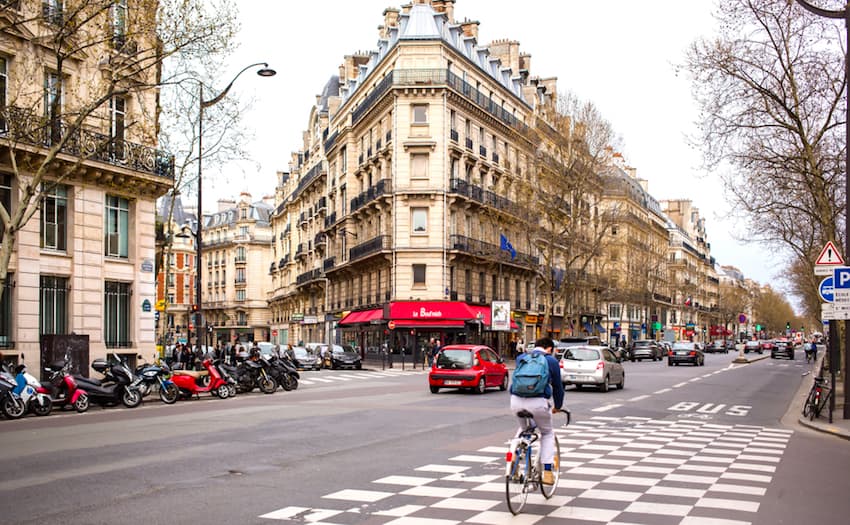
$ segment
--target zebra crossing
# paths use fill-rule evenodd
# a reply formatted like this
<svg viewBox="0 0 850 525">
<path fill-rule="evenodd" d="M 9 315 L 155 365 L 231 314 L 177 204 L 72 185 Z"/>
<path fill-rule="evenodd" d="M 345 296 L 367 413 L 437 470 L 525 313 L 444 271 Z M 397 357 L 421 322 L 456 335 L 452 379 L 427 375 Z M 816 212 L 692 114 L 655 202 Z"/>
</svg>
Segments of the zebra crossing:
<svg viewBox="0 0 850 525">
<path fill-rule="evenodd" d="M 375 370 L 375 371 L 365 369 L 361 370 L 347 371 L 340 370 L 308 372 L 310 373 L 301 372 L 301 379 L 299 379 L 299 385 L 319 385 L 369 379 L 382 379 L 413 375 L 414 374 L 427 374 L 429 370 L 415 369 L 408 369 L 403 371 L 400 369 Z"/>
<path fill-rule="evenodd" d="M 767 495 L 773 477 L 793 431 L 784 429 L 737 424 L 721 424 L 695 420 L 597 416 L 557 431 L 561 448 L 561 481 L 553 498 L 546 500 L 539 494 L 531 495 L 523 514 L 513 518 L 504 502 L 503 464 L 508 443 L 500 443 L 447 458 L 444 463 L 415 466 L 411 472 L 381 477 L 358 487 L 339 488 L 321 497 L 328 504 L 319 508 L 290 505 L 259 515 L 259 519 L 326 525 L 351 525 L 365 522 L 376 525 L 450 525 L 468 523 L 496 525 L 506 523 L 565 525 L 595 523 L 646 525 L 662 523 L 684 525 L 745 525 L 751 523 Z"/>
</svg>

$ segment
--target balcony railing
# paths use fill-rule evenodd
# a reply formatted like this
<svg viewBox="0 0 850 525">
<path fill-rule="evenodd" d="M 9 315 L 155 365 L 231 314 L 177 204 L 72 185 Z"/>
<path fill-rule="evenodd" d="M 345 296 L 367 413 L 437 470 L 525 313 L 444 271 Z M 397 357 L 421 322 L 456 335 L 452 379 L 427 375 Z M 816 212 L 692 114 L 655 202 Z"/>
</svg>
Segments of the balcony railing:
<svg viewBox="0 0 850 525">
<path fill-rule="evenodd" d="M 279 260 L 278 264 L 278 268 L 281 269 L 287 264 L 289 263 L 290 259 L 290 255 L 286 254 L 284 257 Z"/>
<path fill-rule="evenodd" d="M 523 214 L 522 209 L 515 202 L 492 191 L 486 190 L 478 186 L 468 183 L 463 179 L 457 178 L 451 178 L 449 191 L 466 197 L 499 210 L 519 216 Z"/>
<path fill-rule="evenodd" d="M 335 266 L 335 262 L 336 258 L 334 257 L 327 257 L 323 262 L 323 271 L 327 271 L 334 268 Z"/>
<path fill-rule="evenodd" d="M 479 146 L 479 154 L 480 156 L 485 158 L 486 160 L 487 154 L 487 148 L 483 146 Z"/>
<path fill-rule="evenodd" d="M 453 142 L 458 142 L 459 138 L 458 130 L 452 129 L 450 131 L 450 140 L 455 141 Z"/>
<path fill-rule="evenodd" d="M 327 239 L 325 233 L 318 233 L 314 238 L 314 239 L 313 243 L 315 248 L 324 247 L 327 243 Z"/>
<path fill-rule="evenodd" d="M 49 119 L 26 109 L 9 106 L 1 111 L 2 125 L 0 136 L 16 142 L 47 148 L 57 143 L 65 134 L 69 135 L 60 152 L 69 155 L 87 160 L 103 162 L 115 166 L 173 180 L 174 176 L 174 157 L 166 152 L 85 129 L 80 129 L 70 132 L 64 123 L 55 121 L 53 126 Z"/>
<path fill-rule="evenodd" d="M 482 241 L 461 235 L 454 234 L 450 236 L 450 242 L 449 249 L 476 256 L 490 258 L 510 259 L 510 255 L 506 250 L 501 250 L 499 245 Z M 513 262 L 522 266 L 533 268 L 539 266 L 539 258 L 535 256 L 531 256 L 525 253 L 517 252 Z"/>
<path fill-rule="evenodd" d="M 334 223 L 335 225 L 337 216 L 336 212 L 334 212 L 327 216 L 326 215 L 324 222 L 325 228 L 330 228 Z"/>
<path fill-rule="evenodd" d="M 392 188 L 391 179 L 381 179 L 374 185 L 354 198 L 350 202 L 350 208 L 351 214 L 368 203 L 384 195 L 392 192 Z"/>
<path fill-rule="evenodd" d="M 352 261 L 386 250 L 391 249 L 391 235 L 381 235 L 358 245 L 349 250 L 349 260 Z"/>
<path fill-rule="evenodd" d="M 468 138 L 466 138 L 465 141 L 465 145 L 466 149 L 473 150 L 473 143 L 472 139 Z"/>
<path fill-rule="evenodd" d="M 296 285 L 299 286 L 315 280 L 320 278 L 324 275 L 322 269 L 317 268 L 310 271 L 301 274 L 297 276 L 296 281 Z"/>
<path fill-rule="evenodd" d="M 318 179 L 319 175 L 324 172 L 323 163 L 321 160 L 311 168 L 307 174 L 302 177 L 293 193 L 293 198 L 299 195 L 304 190 L 311 185 L 314 181 Z"/>
</svg>

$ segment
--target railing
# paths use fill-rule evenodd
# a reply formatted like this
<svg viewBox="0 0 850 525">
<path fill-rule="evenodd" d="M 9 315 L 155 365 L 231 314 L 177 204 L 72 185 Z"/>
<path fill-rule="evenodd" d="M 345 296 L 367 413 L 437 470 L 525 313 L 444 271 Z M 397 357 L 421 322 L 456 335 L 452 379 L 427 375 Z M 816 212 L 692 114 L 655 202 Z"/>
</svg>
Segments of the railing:
<svg viewBox="0 0 850 525">
<path fill-rule="evenodd" d="M 352 124 L 356 124 L 363 116 L 387 91 L 393 83 L 394 70 L 381 80 L 371 93 L 365 97 L 363 101 L 352 111 Z"/>
<path fill-rule="evenodd" d="M 335 144 L 339 133 L 338 130 L 325 140 L 324 145 L 324 151 L 327 152 L 331 149 L 332 149 Z"/>
<path fill-rule="evenodd" d="M 284 257 L 279 260 L 278 264 L 278 268 L 281 269 L 290 261 L 290 254 L 286 254 Z"/>
<path fill-rule="evenodd" d="M 450 133 L 450 140 L 457 142 L 459 141 L 459 134 L 457 130 L 451 128 Z"/>
<path fill-rule="evenodd" d="M 107 340 L 105 343 L 106 348 L 133 348 L 133 341 L 111 341 Z"/>
<path fill-rule="evenodd" d="M 467 183 L 464 179 L 456 178 L 450 179 L 449 192 L 464 196 L 478 202 L 492 207 L 518 216 L 522 215 L 522 209 L 515 202 L 492 191 L 484 189 L 478 186 Z"/>
<path fill-rule="evenodd" d="M 450 242 L 449 249 L 477 256 L 493 258 L 510 259 L 510 255 L 506 250 L 501 250 L 499 245 L 482 241 L 461 235 L 455 234 L 450 236 Z M 539 258 L 536 256 L 531 256 L 525 253 L 517 252 L 513 262 L 522 266 L 533 268 L 539 266 Z"/>
<path fill-rule="evenodd" d="M 308 173 L 301 178 L 296 188 L 293 192 L 293 198 L 298 195 L 315 181 L 323 171 L 323 163 L 321 160 L 310 169 Z"/>
<path fill-rule="evenodd" d="M 323 271 L 327 271 L 334 268 L 335 266 L 335 257 L 327 257 L 323 262 Z"/>
<path fill-rule="evenodd" d="M 12 141 L 48 148 L 59 141 L 64 135 L 70 133 L 60 152 L 87 160 L 104 162 L 117 167 L 125 168 L 173 180 L 174 176 L 174 157 L 166 152 L 142 145 L 88 130 L 80 129 L 70 132 L 64 123 L 57 121 L 52 124 L 49 119 L 26 109 L 9 106 L 0 112 L 3 124 L 0 135 Z"/>
<path fill-rule="evenodd" d="M 322 211 L 327 209 L 327 199 L 324 195 L 318 199 L 318 200 L 314 208 L 316 214 L 320 213 Z"/>
<path fill-rule="evenodd" d="M 323 273 L 322 269 L 317 268 L 310 271 L 301 274 L 297 276 L 296 281 L 296 285 L 300 286 L 314 280 L 318 279 L 322 277 Z"/>
<path fill-rule="evenodd" d="M 247 261 L 247 257 L 245 256 L 236 256 L 234 260 L 235 263 L 237 264 L 246 263 Z"/>
<path fill-rule="evenodd" d="M 325 233 L 319 233 L 314 237 L 314 241 L 313 243 L 315 247 L 325 246 L 327 243 L 327 239 Z"/>
<path fill-rule="evenodd" d="M 391 249 L 391 235 L 381 235 L 358 245 L 349 250 L 349 260 L 352 261 L 386 250 Z"/>
<path fill-rule="evenodd" d="M 466 138 L 465 141 L 465 145 L 466 149 L 473 150 L 473 143 L 472 139 L 468 138 Z"/>
<path fill-rule="evenodd" d="M 485 146 L 479 146 L 479 154 L 480 156 L 485 158 L 486 160 L 487 154 L 487 150 Z"/>
<path fill-rule="evenodd" d="M 273 262 L 270 264 L 269 273 L 273 273 L 277 268 L 277 263 Z"/>
<path fill-rule="evenodd" d="M 337 215 L 336 212 L 334 212 L 327 216 L 326 215 L 324 222 L 325 228 L 328 228 L 335 224 Z"/>
<path fill-rule="evenodd" d="M 384 195 L 392 192 L 392 188 L 391 179 L 381 179 L 374 185 L 367 190 L 350 200 L 350 212 L 352 213 L 366 205 L 368 203 Z"/>
</svg>

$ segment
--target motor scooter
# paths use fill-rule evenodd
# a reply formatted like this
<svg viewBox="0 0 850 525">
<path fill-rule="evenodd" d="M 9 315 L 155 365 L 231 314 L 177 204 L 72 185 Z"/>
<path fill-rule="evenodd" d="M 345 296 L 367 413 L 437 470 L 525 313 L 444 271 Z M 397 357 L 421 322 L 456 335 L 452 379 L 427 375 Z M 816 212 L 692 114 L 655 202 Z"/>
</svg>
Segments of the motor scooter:
<svg viewBox="0 0 850 525">
<path fill-rule="evenodd" d="M 174 404 L 180 396 L 180 390 L 171 379 L 171 371 L 166 363 L 159 361 L 158 364 L 147 364 L 139 365 L 136 369 L 136 378 L 131 385 L 139 390 L 143 397 L 147 396 L 153 389 L 158 389 L 160 398 L 165 404 Z"/>
<path fill-rule="evenodd" d="M 20 397 L 13 392 L 16 386 L 15 377 L 7 370 L 4 368 L 0 370 L 0 410 L 7 419 L 20 419 L 26 412 L 26 407 Z"/>
<path fill-rule="evenodd" d="M 205 359 L 202 363 L 205 371 L 177 370 L 173 370 L 171 380 L 179 389 L 183 397 L 199 396 L 199 394 L 208 392 L 215 396 L 225 399 L 230 396 L 232 388 L 228 385 L 228 381 L 223 377 L 216 366 L 215 367 L 210 359 Z M 204 384 L 204 377 L 210 378 L 208 384 Z"/>
<path fill-rule="evenodd" d="M 89 399 L 88 394 L 84 389 L 80 388 L 73 376 L 69 373 L 70 367 L 70 362 L 66 360 L 58 360 L 43 368 L 49 379 L 49 383 L 42 383 L 41 387 L 37 389 L 40 392 L 49 395 L 53 404 L 63 408 L 71 405 L 79 414 L 87 411 L 89 407 Z"/>
<path fill-rule="evenodd" d="M 103 405 L 113 405 L 120 402 L 129 408 L 134 408 L 140 405 L 142 401 L 142 396 L 138 389 L 132 386 L 135 377 L 131 369 L 120 359 L 116 355 L 115 359 L 95 359 L 92 364 L 92 368 L 105 376 L 103 380 L 78 376 L 73 376 L 79 387 L 85 389 L 91 401 Z"/>
<path fill-rule="evenodd" d="M 25 408 L 24 413 L 29 410 L 39 416 L 45 416 L 50 414 L 52 410 L 52 402 L 49 396 L 43 393 L 39 393 L 37 389 L 42 386 L 37 379 L 26 371 L 26 365 L 21 364 L 16 367 L 16 374 L 15 376 L 16 386 L 12 391 L 23 404 Z M 18 413 L 19 410 L 14 413 Z"/>
</svg>

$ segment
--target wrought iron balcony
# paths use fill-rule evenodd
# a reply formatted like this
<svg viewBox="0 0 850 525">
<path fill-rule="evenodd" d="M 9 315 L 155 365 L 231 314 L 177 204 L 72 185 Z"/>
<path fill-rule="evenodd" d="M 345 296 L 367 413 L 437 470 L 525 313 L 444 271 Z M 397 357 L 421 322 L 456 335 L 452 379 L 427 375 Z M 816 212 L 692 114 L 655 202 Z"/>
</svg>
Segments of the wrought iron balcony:
<svg viewBox="0 0 850 525">
<path fill-rule="evenodd" d="M 473 143 L 472 139 L 468 138 L 466 138 L 465 141 L 465 145 L 466 149 L 473 150 Z"/>
<path fill-rule="evenodd" d="M 391 179 L 381 179 L 374 185 L 351 200 L 350 205 L 350 211 L 352 213 L 366 205 L 368 203 L 384 195 L 392 192 L 392 188 Z"/>
<path fill-rule="evenodd" d="M 391 249 L 391 235 L 381 235 L 355 246 L 349 250 L 349 260 L 353 261 L 382 251 Z"/>
<path fill-rule="evenodd" d="M 315 248 L 325 247 L 327 243 L 327 239 L 325 233 L 318 233 L 314 238 L 313 244 Z"/>
<path fill-rule="evenodd" d="M 315 280 L 322 278 L 323 274 L 323 270 L 318 268 L 309 271 L 301 274 L 297 276 L 296 281 L 296 285 L 299 286 L 303 285 Z"/>
<path fill-rule="evenodd" d="M 48 148 L 55 144 L 66 134 L 71 133 L 59 152 L 86 160 L 102 162 L 118 167 L 124 168 L 171 180 L 174 178 L 174 157 L 166 152 L 118 138 L 84 129 L 79 129 L 70 133 L 66 124 L 58 120 L 51 123 L 47 117 L 41 116 L 30 110 L 9 106 L 0 111 L 0 136 L 19 143 Z"/>
<path fill-rule="evenodd" d="M 450 131 L 450 139 L 455 142 L 458 142 L 459 138 L 458 130 L 452 129 Z"/>
<path fill-rule="evenodd" d="M 487 148 L 484 146 L 479 146 L 479 154 L 480 156 L 485 158 L 486 160 L 487 154 Z"/>
<path fill-rule="evenodd" d="M 335 224 L 337 215 L 336 212 L 334 212 L 327 216 L 326 215 L 324 222 L 325 228 L 328 228 Z"/>
<path fill-rule="evenodd" d="M 494 192 L 489 190 L 485 190 L 479 186 L 467 183 L 464 179 L 456 178 L 451 178 L 450 183 L 449 192 L 461 195 L 499 210 L 519 216 L 522 215 L 522 210 L 515 202 Z"/>
<path fill-rule="evenodd" d="M 336 258 L 334 257 L 327 257 L 323 262 L 323 271 L 327 271 L 334 268 L 335 266 L 335 262 Z"/>
</svg>

